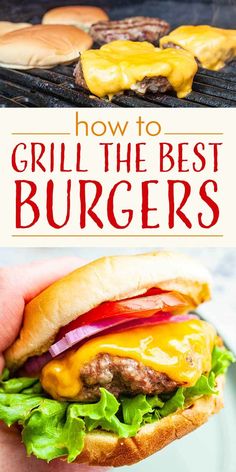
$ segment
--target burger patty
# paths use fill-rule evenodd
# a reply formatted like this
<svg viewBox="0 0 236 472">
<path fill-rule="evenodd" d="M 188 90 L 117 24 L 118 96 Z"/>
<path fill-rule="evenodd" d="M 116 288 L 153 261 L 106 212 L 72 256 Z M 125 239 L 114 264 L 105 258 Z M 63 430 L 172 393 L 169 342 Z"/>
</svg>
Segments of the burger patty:
<svg viewBox="0 0 236 472">
<path fill-rule="evenodd" d="M 144 94 L 149 92 L 154 93 L 160 92 L 164 93 L 168 91 L 172 91 L 173 89 L 169 82 L 167 78 L 161 76 L 157 77 L 146 77 L 141 81 L 137 82 L 132 88 L 136 93 Z M 74 71 L 75 82 L 78 86 L 88 89 L 86 82 L 84 78 L 83 72 L 80 59 Z"/>
<path fill-rule="evenodd" d="M 141 81 L 137 82 L 132 88 L 136 93 L 142 94 L 149 93 L 147 92 L 155 93 L 159 92 L 164 93 L 168 91 L 173 91 L 173 89 L 167 78 L 162 76 L 157 76 L 155 77 L 146 77 Z"/>
<path fill-rule="evenodd" d="M 162 45 L 163 50 L 164 49 L 171 48 L 179 49 L 183 49 L 182 47 L 172 42 L 169 42 Z"/>
<path fill-rule="evenodd" d="M 103 21 L 93 24 L 90 29 L 89 33 L 98 44 L 104 44 L 116 40 L 148 41 L 154 44 L 158 44 L 159 39 L 170 31 L 170 25 L 165 21 L 158 18 L 145 17 L 139 16 L 141 17 L 132 17 L 117 21 Z"/>
<path fill-rule="evenodd" d="M 139 394 L 153 395 L 173 391 L 180 385 L 177 382 L 169 378 L 166 374 L 158 372 L 132 359 L 108 355 L 110 354 L 100 354 L 82 368 L 80 376 L 83 386 L 77 399 L 79 401 L 87 401 L 85 402 L 96 401 L 100 396 L 100 387 L 104 387 L 117 397 L 121 394 L 125 394 L 133 396 Z"/>
</svg>

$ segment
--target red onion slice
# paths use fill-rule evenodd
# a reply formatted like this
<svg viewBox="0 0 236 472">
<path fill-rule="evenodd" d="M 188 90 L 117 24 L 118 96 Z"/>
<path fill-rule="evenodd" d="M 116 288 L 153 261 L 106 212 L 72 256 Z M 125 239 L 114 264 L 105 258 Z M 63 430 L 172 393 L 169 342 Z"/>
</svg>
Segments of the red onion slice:
<svg viewBox="0 0 236 472">
<path fill-rule="evenodd" d="M 136 317 L 132 319 L 126 316 L 113 317 L 104 319 L 85 326 L 82 326 L 67 333 L 62 339 L 51 346 L 49 350 L 50 355 L 54 358 L 77 344 L 102 332 L 106 334 L 123 331 L 134 328 L 137 328 L 144 325 L 146 326 L 156 324 L 175 322 L 181 322 L 198 318 L 196 315 L 174 315 L 167 313 L 158 313 L 148 318 L 141 318 L 137 319 Z"/>
<path fill-rule="evenodd" d="M 29 375 L 30 376 L 37 376 L 38 374 L 47 363 L 52 360 L 52 357 L 48 351 L 47 352 L 39 356 L 34 356 L 28 359 L 18 373 L 21 375 L 25 376 Z"/>
<path fill-rule="evenodd" d="M 126 319 L 134 319 L 129 317 L 125 316 L 113 317 L 94 322 L 90 324 L 81 326 L 80 327 L 66 333 L 64 337 L 50 347 L 49 352 L 53 358 L 57 356 L 71 347 L 76 344 L 109 328 L 122 324 L 128 320 Z"/>
</svg>

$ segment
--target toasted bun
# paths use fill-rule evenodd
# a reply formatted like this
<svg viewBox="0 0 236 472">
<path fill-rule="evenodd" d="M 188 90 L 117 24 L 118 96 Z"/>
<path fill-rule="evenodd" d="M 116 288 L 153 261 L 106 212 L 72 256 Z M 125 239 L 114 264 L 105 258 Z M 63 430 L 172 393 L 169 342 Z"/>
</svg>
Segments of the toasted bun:
<svg viewBox="0 0 236 472">
<path fill-rule="evenodd" d="M 108 20 L 109 18 L 105 11 L 98 7 L 90 6 L 63 6 L 65 7 L 60 7 L 49 10 L 43 17 L 42 22 L 44 24 L 63 24 L 72 25 L 82 29 L 88 31 L 91 25 L 100 21 Z"/>
<path fill-rule="evenodd" d="M 0 21 L 0 36 L 1 36 L 12 31 L 13 31 L 31 26 L 33 26 L 29 23 L 16 23 L 5 21 Z"/>
<path fill-rule="evenodd" d="M 224 376 L 219 376 L 217 380 L 218 395 L 204 396 L 196 400 L 186 409 L 177 412 L 151 424 L 148 424 L 142 427 L 135 437 L 127 438 L 119 438 L 114 434 L 98 431 L 91 432 L 86 435 L 84 451 L 78 456 L 76 462 L 85 463 L 96 466 L 118 467 L 133 464 L 144 459 L 163 448 L 173 441 L 182 437 L 191 432 L 206 422 L 210 416 L 218 412 L 223 406 L 223 396 Z"/>
<path fill-rule="evenodd" d="M 104 257 L 81 267 L 53 284 L 26 305 L 23 324 L 19 337 L 15 342 L 6 352 L 6 364 L 11 369 L 15 369 L 22 365 L 28 357 L 46 352 L 54 341 L 59 329 L 86 312 L 106 301 L 118 300 L 142 294 L 152 287 L 158 287 L 164 290 L 174 290 L 186 296 L 189 302 L 188 309 L 194 308 L 204 301 L 210 299 L 209 274 L 198 262 L 186 256 L 167 252 L 152 253 L 135 255 Z"/>
<path fill-rule="evenodd" d="M 64 63 L 71 63 L 78 59 L 80 52 L 90 48 L 92 44 L 92 39 L 87 33 L 72 26 L 64 25 L 36 25 L 8 33 L 0 37 L 0 66 L 5 67 L 19 69 L 28 69 L 36 67 L 41 68 L 49 68 Z"/>
</svg>

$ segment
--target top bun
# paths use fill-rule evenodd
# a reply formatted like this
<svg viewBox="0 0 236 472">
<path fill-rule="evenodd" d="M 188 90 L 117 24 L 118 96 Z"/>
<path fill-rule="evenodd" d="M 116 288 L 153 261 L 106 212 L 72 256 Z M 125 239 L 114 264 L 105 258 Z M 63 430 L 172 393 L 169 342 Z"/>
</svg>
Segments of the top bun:
<svg viewBox="0 0 236 472">
<path fill-rule="evenodd" d="M 108 20 L 109 18 L 105 11 L 98 7 L 90 6 L 65 6 L 52 9 L 45 13 L 42 20 L 42 24 L 63 24 L 72 25 L 82 29 L 88 31 L 91 25 L 98 22 Z"/>
<path fill-rule="evenodd" d="M 87 33 L 72 26 L 64 25 L 36 25 L 10 32 L 0 37 L 0 66 L 5 67 L 19 69 L 28 69 L 36 67 L 41 68 L 49 68 L 64 63 L 70 63 L 76 61 L 81 53 L 92 46 L 92 39 Z"/>
<path fill-rule="evenodd" d="M 144 293 L 149 289 L 155 287 L 165 290 L 173 290 L 188 297 L 189 304 L 188 308 L 192 309 L 210 298 L 209 274 L 198 262 L 186 256 L 167 252 L 152 253 L 135 255 L 103 257 L 81 267 L 54 283 L 26 305 L 24 315 L 23 325 L 19 337 L 6 352 L 6 364 L 11 369 L 15 369 L 22 365 L 29 357 L 46 352 L 54 341 L 59 329 L 86 312 L 106 301 L 114 301 L 139 295 Z"/>
<path fill-rule="evenodd" d="M 16 23 L 5 21 L 0 21 L 0 36 L 1 36 L 12 31 L 13 31 L 31 26 L 33 26 L 29 23 Z"/>
</svg>

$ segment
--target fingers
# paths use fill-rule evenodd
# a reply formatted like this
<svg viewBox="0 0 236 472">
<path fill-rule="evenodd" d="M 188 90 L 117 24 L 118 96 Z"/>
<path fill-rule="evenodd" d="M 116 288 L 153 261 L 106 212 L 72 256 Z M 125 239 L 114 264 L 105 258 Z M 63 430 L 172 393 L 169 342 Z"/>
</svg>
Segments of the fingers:
<svg viewBox="0 0 236 472">
<path fill-rule="evenodd" d="M 48 465 L 48 469 L 46 468 L 45 467 L 45 472 L 57 472 L 58 470 L 61 472 L 106 472 L 111 469 L 101 467 L 97 467 L 91 466 L 84 464 L 80 464 L 72 463 L 68 464 L 66 461 L 60 460 L 54 460 Z"/>
<path fill-rule="evenodd" d="M 84 260 L 77 258 L 70 258 L 65 257 L 31 263 L 26 265 L 9 267 L 0 270 L 0 324 L 1 328 L 0 347 L 0 352 L 4 351 L 8 347 L 9 347 L 16 338 L 19 332 L 22 322 L 23 313 L 25 304 L 47 287 L 58 279 L 84 264 Z"/>
<path fill-rule="evenodd" d="M 20 287 L 22 293 L 24 297 L 25 302 L 27 302 L 37 295 L 48 286 L 60 278 L 68 274 L 68 273 L 85 264 L 85 260 L 77 257 L 61 257 L 63 258 L 58 258 L 33 262 L 26 265 L 12 267 L 7 269 L 11 274 L 16 286 Z"/>
<path fill-rule="evenodd" d="M 0 428 L 0 468 L 1 472 L 11 472 L 17 470 L 21 472 L 98 472 L 106 472 L 110 469 L 102 467 L 91 467 L 86 465 L 73 463 L 69 464 L 64 460 L 59 459 L 55 460 L 48 464 L 44 461 L 37 459 L 33 456 L 27 458 L 25 449 L 22 443 L 19 431 L 14 427 L 9 428 L 5 425 L 1 423 Z"/>
<path fill-rule="evenodd" d="M 14 281 L 7 277 L 5 277 L 5 274 L 1 273 L 0 276 L 0 324 L 1 328 L 0 345 L 0 352 L 3 352 L 14 340 L 18 334 L 21 324 L 22 320 L 22 316 L 25 304 L 23 296 L 20 291 L 18 287 L 14 284 Z"/>
</svg>

